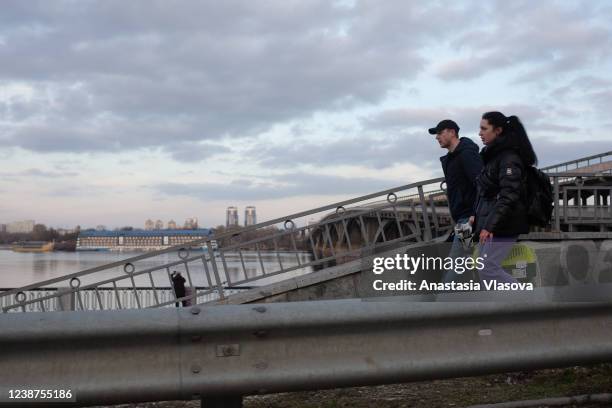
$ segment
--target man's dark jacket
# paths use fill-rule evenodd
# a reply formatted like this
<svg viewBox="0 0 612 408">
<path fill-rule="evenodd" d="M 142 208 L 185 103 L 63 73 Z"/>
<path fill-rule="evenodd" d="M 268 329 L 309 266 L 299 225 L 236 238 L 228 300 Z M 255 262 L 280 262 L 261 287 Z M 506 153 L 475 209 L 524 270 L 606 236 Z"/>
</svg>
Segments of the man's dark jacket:
<svg viewBox="0 0 612 408">
<path fill-rule="evenodd" d="M 451 216 L 456 221 L 462 218 L 467 218 L 474 215 L 474 207 L 476 199 L 476 187 L 475 182 L 483 167 L 483 165 L 478 146 L 469 138 L 461 137 L 458 145 L 453 151 L 440 158 L 444 175 L 446 180 L 447 194 Z"/>
<path fill-rule="evenodd" d="M 482 150 L 481 155 L 484 162 L 484 168 L 477 180 L 478 196 L 474 231 L 478 234 L 481 229 L 485 229 L 495 236 L 512 236 L 529 232 L 529 227 L 522 180 L 525 166 L 516 148 L 510 145 L 506 136 L 500 136 Z"/>
</svg>

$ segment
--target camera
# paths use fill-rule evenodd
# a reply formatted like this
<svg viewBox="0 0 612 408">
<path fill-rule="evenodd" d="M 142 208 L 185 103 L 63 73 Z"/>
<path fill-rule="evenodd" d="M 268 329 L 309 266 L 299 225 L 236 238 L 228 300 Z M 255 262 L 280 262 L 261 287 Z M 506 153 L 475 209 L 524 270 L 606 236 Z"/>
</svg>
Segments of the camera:
<svg viewBox="0 0 612 408">
<path fill-rule="evenodd" d="M 461 241 L 462 245 L 465 250 L 469 249 L 473 244 L 473 233 L 472 228 L 470 222 L 466 223 L 456 224 L 454 230 L 456 235 L 459 239 Z"/>
</svg>

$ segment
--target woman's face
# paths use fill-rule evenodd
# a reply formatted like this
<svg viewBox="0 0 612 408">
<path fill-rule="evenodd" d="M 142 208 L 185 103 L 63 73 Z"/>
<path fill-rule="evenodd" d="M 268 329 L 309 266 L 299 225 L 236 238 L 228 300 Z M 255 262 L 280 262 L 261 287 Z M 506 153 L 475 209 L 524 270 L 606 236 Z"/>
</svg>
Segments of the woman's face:
<svg viewBox="0 0 612 408">
<path fill-rule="evenodd" d="M 489 123 L 487 119 L 481 119 L 480 126 L 480 130 L 479 135 L 484 145 L 488 145 L 494 141 L 502 132 L 502 128 L 499 127 L 495 128 Z"/>
</svg>

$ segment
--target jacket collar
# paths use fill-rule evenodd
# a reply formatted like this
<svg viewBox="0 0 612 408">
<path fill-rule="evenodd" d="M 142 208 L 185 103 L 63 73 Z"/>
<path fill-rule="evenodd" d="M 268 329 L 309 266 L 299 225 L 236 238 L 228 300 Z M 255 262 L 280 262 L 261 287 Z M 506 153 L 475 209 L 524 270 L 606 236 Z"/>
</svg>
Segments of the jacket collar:
<svg viewBox="0 0 612 408">
<path fill-rule="evenodd" d="M 514 150 L 514 146 L 512 146 L 508 137 L 504 135 L 499 135 L 490 145 L 483 147 L 480 153 L 484 162 L 486 163 L 503 151 L 508 150 Z"/>
<path fill-rule="evenodd" d="M 452 152 L 447 152 L 447 154 L 445 155 L 440 157 L 440 161 L 444 161 L 456 155 L 462 150 L 466 147 L 471 140 L 465 137 L 460 137 L 459 142 L 456 147 Z"/>
</svg>

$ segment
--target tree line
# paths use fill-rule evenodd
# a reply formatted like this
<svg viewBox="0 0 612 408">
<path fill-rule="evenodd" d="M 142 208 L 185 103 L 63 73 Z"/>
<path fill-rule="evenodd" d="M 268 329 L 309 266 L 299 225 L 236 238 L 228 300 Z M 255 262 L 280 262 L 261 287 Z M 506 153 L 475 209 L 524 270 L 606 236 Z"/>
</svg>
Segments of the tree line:
<svg viewBox="0 0 612 408">
<path fill-rule="evenodd" d="M 283 250 L 308 250 L 309 248 L 303 233 L 299 232 L 289 233 L 278 235 L 285 230 L 275 226 L 271 226 L 248 231 L 244 231 L 245 227 L 239 226 L 233 226 L 227 227 L 220 225 L 212 229 L 213 237 L 217 237 L 226 233 L 231 233 L 236 234 L 223 238 L 217 238 L 217 241 L 220 246 L 225 247 L 236 244 L 246 244 L 241 249 L 247 249 L 272 250 L 276 249 Z M 56 249 L 74 249 L 78 236 L 81 230 L 78 225 L 73 233 L 62 234 L 53 228 L 49 228 L 43 224 L 36 224 L 32 232 L 26 233 L 18 233 L 0 232 L 0 244 L 11 244 L 15 242 L 26 241 L 56 241 Z M 132 231 L 134 228 L 128 226 L 115 229 L 121 231 Z M 248 242 L 258 240 L 257 244 Z M 278 234 L 276 238 L 271 237 Z"/>
<path fill-rule="evenodd" d="M 43 224 L 35 224 L 33 231 L 26 233 L 18 233 L 0 232 L 0 243 L 5 244 L 9 244 L 21 241 L 45 241 L 68 242 L 72 241 L 76 242 L 80 229 L 78 226 L 73 233 L 66 234 L 62 234 L 53 228 L 47 228 L 47 226 Z"/>
</svg>

